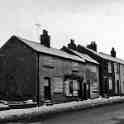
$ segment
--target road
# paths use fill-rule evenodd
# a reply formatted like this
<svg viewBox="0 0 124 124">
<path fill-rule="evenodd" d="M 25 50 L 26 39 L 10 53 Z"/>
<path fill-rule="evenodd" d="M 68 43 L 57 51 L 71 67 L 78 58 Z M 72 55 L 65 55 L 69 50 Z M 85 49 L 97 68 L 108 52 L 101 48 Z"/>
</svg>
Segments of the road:
<svg viewBox="0 0 124 124">
<path fill-rule="evenodd" d="M 74 112 L 69 112 L 61 114 L 58 114 L 49 118 L 43 120 L 39 119 L 37 121 L 29 122 L 17 122 L 5 123 L 8 124 L 124 124 L 124 102 L 122 105 L 122 103 L 120 104 L 110 105 L 102 107 L 95 108 L 91 109 L 78 111 Z"/>
</svg>

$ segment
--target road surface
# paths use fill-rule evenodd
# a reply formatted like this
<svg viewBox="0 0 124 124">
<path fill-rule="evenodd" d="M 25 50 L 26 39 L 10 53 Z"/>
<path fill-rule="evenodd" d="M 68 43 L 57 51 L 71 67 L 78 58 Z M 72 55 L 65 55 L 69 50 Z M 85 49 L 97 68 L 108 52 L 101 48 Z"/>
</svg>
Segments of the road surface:
<svg viewBox="0 0 124 124">
<path fill-rule="evenodd" d="M 69 112 L 61 114 L 58 114 L 49 118 L 43 120 L 39 119 L 37 121 L 29 122 L 17 122 L 5 123 L 8 124 L 124 124 L 124 103 L 119 104 L 111 105 L 110 105 L 102 107 L 95 108 L 91 109 L 78 111 L 74 112 Z"/>
</svg>

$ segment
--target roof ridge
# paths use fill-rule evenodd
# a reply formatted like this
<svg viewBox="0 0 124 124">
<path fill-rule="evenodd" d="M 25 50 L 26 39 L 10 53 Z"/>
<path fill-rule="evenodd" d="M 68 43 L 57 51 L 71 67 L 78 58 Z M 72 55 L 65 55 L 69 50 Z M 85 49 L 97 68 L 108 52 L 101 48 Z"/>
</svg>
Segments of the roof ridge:
<svg viewBox="0 0 124 124">
<path fill-rule="evenodd" d="M 109 57 L 113 59 L 117 62 L 117 61 L 121 61 L 117 63 L 122 63 L 122 61 L 124 65 L 124 60 L 117 57 L 113 57 L 110 55 L 106 53 L 100 52 L 98 53 L 101 55 L 103 55 Z"/>
<path fill-rule="evenodd" d="M 49 49 L 53 49 L 61 51 L 63 51 L 56 48 L 51 47 L 49 48 L 41 44 L 39 43 L 41 42 L 32 41 L 34 40 L 29 40 L 25 38 L 19 37 L 21 36 L 15 36 L 18 38 L 23 41 L 23 40 L 27 40 L 25 41 L 29 42 L 40 45 L 42 47 Z"/>
<path fill-rule="evenodd" d="M 101 52 L 97 52 L 90 49 L 84 46 L 80 45 L 78 46 L 82 47 L 87 50 L 100 57 L 104 59 L 107 59 L 111 61 L 117 62 L 123 64 L 124 64 L 124 60 L 116 57 L 112 57 L 112 56 L 106 53 Z M 106 57 L 105 58 L 105 56 L 106 56 Z M 110 58 L 107 58 L 108 57 Z"/>
<path fill-rule="evenodd" d="M 15 37 L 20 41 L 29 46 L 37 52 L 39 52 L 52 55 L 64 58 L 74 60 L 72 61 L 76 61 L 85 62 L 85 59 L 82 58 L 82 59 L 79 57 L 75 55 L 71 55 L 63 51 L 56 48 L 50 48 L 46 47 L 43 45 L 42 45 L 39 43 L 35 41 L 27 40 L 29 39 L 22 38 L 19 36 L 14 35 L 11 37 Z"/>
<path fill-rule="evenodd" d="M 102 52 L 99 52 L 99 54 L 102 54 L 112 57 L 110 54 Z M 113 58 L 115 58 L 114 56 Z"/>
<path fill-rule="evenodd" d="M 102 52 L 98 52 L 101 54 L 103 54 L 113 58 L 123 60 L 124 62 L 124 60 L 117 57 L 114 57 L 109 54 Z"/>
<path fill-rule="evenodd" d="M 86 53 L 82 53 L 78 51 L 71 49 L 70 50 L 80 57 L 86 60 L 87 61 L 97 64 L 99 64 L 99 63 L 87 54 Z M 90 60 L 89 61 L 89 59 L 90 59 Z"/>
<path fill-rule="evenodd" d="M 29 40 L 25 38 L 19 37 L 21 36 L 15 36 L 19 39 L 22 40 L 26 40 L 26 41 L 38 44 L 39 44 L 41 43 L 31 40 Z"/>
</svg>

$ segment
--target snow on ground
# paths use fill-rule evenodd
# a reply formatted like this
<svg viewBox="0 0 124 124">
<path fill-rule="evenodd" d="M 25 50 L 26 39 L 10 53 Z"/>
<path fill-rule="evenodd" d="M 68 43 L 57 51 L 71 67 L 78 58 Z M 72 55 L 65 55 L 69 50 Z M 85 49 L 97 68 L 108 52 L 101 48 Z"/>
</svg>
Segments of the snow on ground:
<svg viewBox="0 0 124 124">
<path fill-rule="evenodd" d="M 2 111 L 0 111 L 0 121 L 3 120 L 7 120 L 20 119 L 36 117 L 36 116 L 40 115 L 41 117 L 48 114 L 53 114 L 58 112 L 67 111 L 76 110 L 92 107 L 104 104 L 108 104 L 108 103 L 124 101 L 124 96 L 118 96 L 116 97 L 104 98 L 90 99 L 83 101 L 76 101 L 64 103 L 51 105 L 47 106 L 45 105 L 38 107 L 22 109 L 14 109 Z"/>
</svg>

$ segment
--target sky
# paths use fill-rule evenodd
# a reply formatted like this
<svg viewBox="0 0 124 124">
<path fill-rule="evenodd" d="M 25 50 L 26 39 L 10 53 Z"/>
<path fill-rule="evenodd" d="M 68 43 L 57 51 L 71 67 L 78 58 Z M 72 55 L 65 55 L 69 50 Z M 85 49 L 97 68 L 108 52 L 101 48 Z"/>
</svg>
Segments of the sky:
<svg viewBox="0 0 124 124">
<path fill-rule="evenodd" d="M 16 35 L 26 39 L 33 40 L 39 43 L 39 35 L 42 33 L 42 29 L 47 29 L 51 38 L 51 46 L 55 48 L 60 48 L 64 45 L 67 45 L 70 41 L 71 38 L 74 39 L 76 44 L 80 44 L 85 46 L 92 41 L 96 41 L 98 47 L 98 51 L 107 53 L 109 54 L 112 47 L 116 49 L 117 53 L 117 57 L 124 59 L 124 22 L 124 0 L 0 0 L 0 46 L 2 46 L 12 35 Z M 40 24 L 41 26 L 39 28 L 34 24 Z"/>
</svg>

